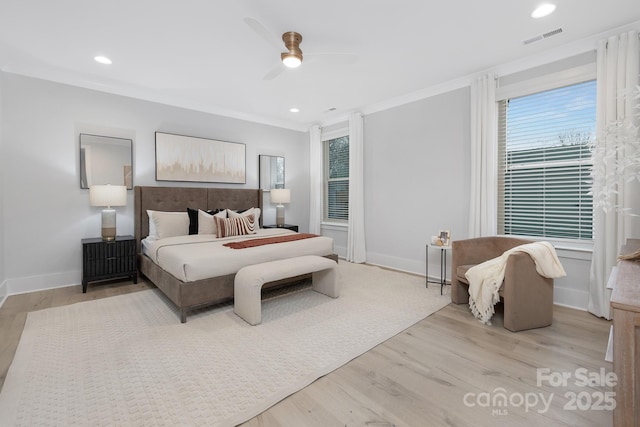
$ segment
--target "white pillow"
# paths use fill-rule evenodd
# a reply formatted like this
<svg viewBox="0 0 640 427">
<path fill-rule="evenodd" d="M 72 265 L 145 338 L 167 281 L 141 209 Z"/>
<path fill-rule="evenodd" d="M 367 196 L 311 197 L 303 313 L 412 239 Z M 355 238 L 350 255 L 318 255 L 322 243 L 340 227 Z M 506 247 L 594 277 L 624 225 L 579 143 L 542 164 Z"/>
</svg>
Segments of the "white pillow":
<svg viewBox="0 0 640 427">
<path fill-rule="evenodd" d="M 227 210 L 223 210 L 213 215 L 211 215 L 199 209 L 198 212 L 198 234 L 217 234 L 215 219 L 214 221 L 214 216 L 221 218 L 227 218 Z"/>
<path fill-rule="evenodd" d="M 154 239 L 156 239 L 156 232 L 155 225 L 153 219 L 153 215 L 154 211 L 150 210 L 147 210 L 148 220 L 149 230 L 148 237 Z"/>
<path fill-rule="evenodd" d="M 147 213 L 149 217 L 149 237 L 159 239 L 176 236 L 188 235 L 189 219 L 187 212 L 175 212 L 153 211 L 148 210 Z"/>
<path fill-rule="evenodd" d="M 237 212 L 231 210 L 227 210 L 229 219 L 230 218 L 234 218 L 242 216 L 247 216 L 253 214 L 255 218 L 255 228 L 259 230 L 259 220 L 261 212 L 261 210 L 262 209 L 253 207 L 241 213 L 237 213 Z"/>
</svg>

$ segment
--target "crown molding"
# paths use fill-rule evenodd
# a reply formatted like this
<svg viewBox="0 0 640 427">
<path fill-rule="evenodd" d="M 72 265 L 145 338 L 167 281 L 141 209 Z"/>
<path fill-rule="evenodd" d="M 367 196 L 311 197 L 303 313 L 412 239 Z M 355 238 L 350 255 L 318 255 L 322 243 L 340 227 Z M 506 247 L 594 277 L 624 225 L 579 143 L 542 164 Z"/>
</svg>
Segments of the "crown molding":
<svg viewBox="0 0 640 427">
<path fill-rule="evenodd" d="M 495 66 L 490 68 L 417 91 L 356 109 L 366 116 L 375 113 L 459 89 L 470 85 L 473 78 L 483 74 L 492 73 L 497 77 L 511 74 L 547 64 L 596 49 L 598 40 L 628 31 L 635 30 L 640 30 L 640 20 L 631 23 L 589 36 L 585 38 L 559 46 L 538 54 L 533 54 L 520 59 Z M 348 120 L 349 112 L 321 122 L 320 126 L 327 126 Z"/>
<path fill-rule="evenodd" d="M 274 119 L 258 115 L 202 104 L 192 101 L 164 95 L 155 91 L 130 85 L 124 85 L 120 82 L 106 83 L 100 83 L 87 78 L 69 77 L 66 73 L 55 70 L 44 71 L 33 67 L 5 67 L 0 68 L 2 72 L 24 76 L 28 77 L 102 92 L 161 104 L 245 121 L 302 132 L 307 132 L 311 124 L 306 123 L 299 123 Z"/>
</svg>

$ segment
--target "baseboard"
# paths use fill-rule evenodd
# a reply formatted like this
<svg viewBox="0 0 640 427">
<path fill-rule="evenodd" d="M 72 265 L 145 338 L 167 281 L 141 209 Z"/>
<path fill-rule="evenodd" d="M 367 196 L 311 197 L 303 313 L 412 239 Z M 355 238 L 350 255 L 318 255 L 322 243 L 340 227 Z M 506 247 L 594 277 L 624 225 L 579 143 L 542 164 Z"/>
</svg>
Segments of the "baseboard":
<svg viewBox="0 0 640 427">
<path fill-rule="evenodd" d="M 425 264 L 421 261 L 410 260 L 391 256 L 367 252 L 367 264 L 370 264 L 418 275 L 425 276 Z M 587 290 L 582 291 L 563 287 L 554 287 L 554 304 L 585 311 L 587 310 L 588 302 L 588 294 Z M 430 258 L 430 261 L 434 260 L 435 265 L 430 262 L 429 273 L 429 279 L 439 281 L 439 265 L 440 259 L 437 254 Z M 447 258 L 447 278 L 449 278 L 450 260 Z"/>
<path fill-rule="evenodd" d="M 44 275 L 23 277 L 19 278 L 7 279 L 6 283 L 7 287 L 7 295 L 14 295 L 39 291 L 79 285 L 81 282 L 81 271 L 69 271 Z"/>
<path fill-rule="evenodd" d="M 578 307 L 570 305 L 554 302 L 554 305 L 567 308 L 573 309 L 585 312 L 589 311 L 586 308 Z"/>
<path fill-rule="evenodd" d="M 0 309 L 8 297 L 9 296 L 8 289 L 8 285 L 6 280 L 0 284 Z"/>
<path fill-rule="evenodd" d="M 425 276 L 425 265 L 423 261 L 418 261 L 370 252 L 367 252 L 367 263 L 370 264 L 418 275 Z M 439 263 L 438 265 L 438 274 L 439 272 Z"/>
<path fill-rule="evenodd" d="M 0 306 L 9 295 L 26 293 L 71 286 L 78 286 L 81 282 L 81 271 L 70 271 L 52 274 L 10 279 L 5 280 L 0 286 Z M 424 262 L 368 252 L 366 263 L 425 277 Z M 588 303 L 588 292 L 556 286 L 554 290 L 554 304 L 587 311 Z M 336 247 L 334 249 L 336 254 L 343 260 L 346 256 L 346 247 Z M 439 280 L 433 273 L 439 273 L 439 264 L 437 269 L 430 269 L 430 279 Z"/>
</svg>

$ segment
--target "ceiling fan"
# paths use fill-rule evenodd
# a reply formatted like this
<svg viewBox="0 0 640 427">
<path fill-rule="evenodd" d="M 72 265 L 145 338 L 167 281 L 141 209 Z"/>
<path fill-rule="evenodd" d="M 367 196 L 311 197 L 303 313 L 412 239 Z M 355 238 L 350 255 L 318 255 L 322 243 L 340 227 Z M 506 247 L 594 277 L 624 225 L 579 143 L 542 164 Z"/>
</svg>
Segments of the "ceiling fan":
<svg viewBox="0 0 640 427">
<path fill-rule="evenodd" d="M 281 52 L 281 61 L 263 76 L 263 80 L 272 80 L 282 73 L 287 68 L 295 68 L 301 65 L 303 61 L 303 54 L 299 44 L 302 42 L 302 35 L 296 32 L 292 31 L 285 32 L 281 38 L 282 42 L 280 42 L 279 38 L 265 27 L 262 23 L 251 17 L 245 17 L 244 22 L 262 38 L 278 50 L 282 51 L 282 43 L 283 41 L 287 52 Z M 311 53 L 304 56 L 309 59 L 318 59 L 338 65 L 349 65 L 355 63 L 357 59 L 356 54 L 344 53 Z"/>
</svg>

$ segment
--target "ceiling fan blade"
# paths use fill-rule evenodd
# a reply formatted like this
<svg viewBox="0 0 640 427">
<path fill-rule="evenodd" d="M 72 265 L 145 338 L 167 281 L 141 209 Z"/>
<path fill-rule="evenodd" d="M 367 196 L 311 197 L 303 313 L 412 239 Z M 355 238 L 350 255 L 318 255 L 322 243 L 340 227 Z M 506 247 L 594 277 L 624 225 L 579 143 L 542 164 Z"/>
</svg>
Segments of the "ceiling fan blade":
<svg viewBox="0 0 640 427">
<path fill-rule="evenodd" d="M 267 29 L 264 25 L 255 19 L 250 17 L 245 17 L 243 20 L 250 28 L 264 40 L 269 44 L 279 51 L 283 50 L 283 45 L 281 39 L 273 33 Z"/>
<path fill-rule="evenodd" d="M 283 72 L 285 68 L 283 64 L 279 63 L 278 65 L 274 67 L 268 72 L 263 76 L 263 80 L 272 80 L 278 76 Z"/>
<path fill-rule="evenodd" d="M 335 65 L 351 65 L 357 62 L 358 58 L 357 54 L 343 53 L 310 53 L 305 55 L 305 59 L 314 60 L 314 61 L 318 60 Z"/>
</svg>

